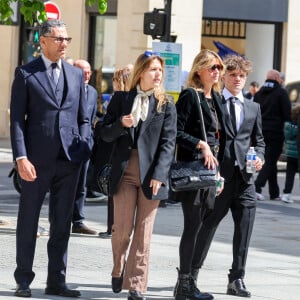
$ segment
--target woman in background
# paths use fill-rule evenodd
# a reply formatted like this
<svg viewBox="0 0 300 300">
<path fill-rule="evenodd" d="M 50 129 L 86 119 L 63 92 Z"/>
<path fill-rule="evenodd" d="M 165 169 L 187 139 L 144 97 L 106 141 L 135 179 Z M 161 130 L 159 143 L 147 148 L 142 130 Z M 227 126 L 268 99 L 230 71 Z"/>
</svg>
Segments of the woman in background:
<svg viewBox="0 0 300 300">
<path fill-rule="evenodd" d="M 285 151 L 287 159 L 285 186 L 283 190 L 283 195 L 281 196 L 281 200 L 286 203 L 293 203 L 293 198 L 292 200 L 291 193 L 293 188 L 295 175 L 299 171 L 298 166 L 298 149 L 297 145 L 298 125 L 298 121 L 300 114 L 300 106 L 298 105 L 293 107 L 291 113 L 291 122 L 285 122 L 284 126 L 285 146 Z"/>
<path fill-rule="evenodd" d="M 126 67 L 118 69 L 114 72 L 113 79 L 112 78 L 113 84 L 113 88 L 114 92 L 121 91 L 129 91 L 129 82 L 130 76 L 134 65 L 128 64 Z M 114 217 L 113 213 L 114 209 L 112 196 L 108 196 L 107 207 L 107 230 L 104 232 L 100 232 L 99 235 L 100 238 L 108 239 L 112 237 L 112 226 L 114 221 Z M 99 146 L 101 153 L 101 157 L 99 158 L 107 163 L 109 159 L 110 154 L 112 150 L 113 143 L 106 143 L 103 140 Z"/>
</svg>

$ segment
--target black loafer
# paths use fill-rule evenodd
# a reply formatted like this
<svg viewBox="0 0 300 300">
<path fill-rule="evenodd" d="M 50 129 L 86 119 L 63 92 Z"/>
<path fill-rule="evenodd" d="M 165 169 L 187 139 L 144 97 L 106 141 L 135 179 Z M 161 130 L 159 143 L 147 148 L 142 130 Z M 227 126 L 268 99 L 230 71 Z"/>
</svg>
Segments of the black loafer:
<svg viewBox="0 0 300 300">
<path fill-rule="evenodd" d="M 111 282 L 112 287 L 112 291 L 115 293 L 120 293 L 122 291 L 123 279 L 125 269 L 125 265 L 124 264 L 123 270 L 120 277 L 112 277 Z"/>
<path fill-rule="evenodd" d="M 14 294 L 15 296 L 20 297 L 31 297 L 31 291 L 28 284 L 22 283 L 21 284 L 17 284 L 16 290 Z"/>
<path fill-rule="evenodd" d="M 126 299 L 131 300 L 146 300 L 146 297 L 143 296 L 141 292 L 133 290 L 134 291 L 129 291 L 128 294 L 128 298 Z"/>
<path fill-rule="evenodd" d="M 228 284 L 227 290 L 227 294 L 232 295 L 238 296 L 241 297 L 251 297 L 251 295 L 250 291 L 248 291 L 243 281 L 243 279 L 237 279 L 232 282 Z"/>
<path fill-rule="evenodd" d="M 80 291 L 69 289 L 66 287 L 51 287 L 47 286 L 45 290 L 45 294 L 50 295 L 54 295 L 66 297 L 75 298 L 79 298 L 81 295 Z"/>
</svg>

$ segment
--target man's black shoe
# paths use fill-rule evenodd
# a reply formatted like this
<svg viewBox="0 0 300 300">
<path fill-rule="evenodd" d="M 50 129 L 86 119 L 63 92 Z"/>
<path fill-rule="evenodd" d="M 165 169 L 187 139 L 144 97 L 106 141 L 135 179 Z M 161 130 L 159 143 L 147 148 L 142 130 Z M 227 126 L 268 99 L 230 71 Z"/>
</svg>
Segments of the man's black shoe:
<svg viewBox="0 0 300 300">
<path fill-rule="evenodd" d="M 164 208 L 168 207 L 167 206 L 166 200 L 161 200 L 159 204 L 159 207 Z"/>
<path fill-rule="evenodd" d="M 99 237 L 104 239 L 108 239 L 112 238 L 112 233 L 107 231 L 108 232 L 101 232 L 99 233 Z"/>
<path fill-rule="evenodd" d="M 227 294 L 232 295 L 238 296 L 241 297 L 251 297 L 251 294 L 247 289 L 243 281 L 243 279 L 237 279 L 232 282 L 228 284 L 227 290 Z"/>
<path fill-rule="evenodd" d="M 86 198 L 92 198 L 90 199 L 99 198 L 103 196 L 103 194 L 95 191 L 89 190 L 87 190 L 86 194 Z"/>
<path fill-rule="evenodd" d="M 16 290 L 14 294 L 16 295 L 14 296 L 21 297 L 31 297 L 31 291 L 28 284 L 23 283 L 21 284 L 17 284 Z"/>
<path fill-rule="evenodd" d="M 54 295 L 66 297 L 74 298 L 78 298 L 82 295 L 81 294 L 79 291 L 75 290 L 68 289 L 65 285 L 65 287 L 46 287 L 45 292 L 45 294 L 50 295 Z"/>
<path fill-rule="evenodd" d="M 128 300 L 146 300 L 146 297 L 143 296 L 141 292 L 137 291 L 129 291 L 128 294 Z"/>
</svg>

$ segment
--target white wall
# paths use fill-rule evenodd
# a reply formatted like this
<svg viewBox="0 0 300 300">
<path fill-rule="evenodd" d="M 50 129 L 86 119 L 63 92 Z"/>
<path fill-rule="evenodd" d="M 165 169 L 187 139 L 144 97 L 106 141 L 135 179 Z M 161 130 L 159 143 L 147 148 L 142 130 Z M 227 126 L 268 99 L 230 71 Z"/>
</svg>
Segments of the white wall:
<svg viewBox="0 0 300 300">
<path fill-rule="evenodd" d="M 257 24 L 247 23 L 247 30 L 246 37 L 247 35 L 245 50 L 246 48 L 246 57 L 253 62 L 253 71 L 248 77 L 246 85 L 246 90 L 252 80 L 258 81 L 261 86 L 265 80 L 266 74 L 269 70 L 273 68 L 273 60 L 274 38 L 274 25 L 268 24 Z"/>
</svg>

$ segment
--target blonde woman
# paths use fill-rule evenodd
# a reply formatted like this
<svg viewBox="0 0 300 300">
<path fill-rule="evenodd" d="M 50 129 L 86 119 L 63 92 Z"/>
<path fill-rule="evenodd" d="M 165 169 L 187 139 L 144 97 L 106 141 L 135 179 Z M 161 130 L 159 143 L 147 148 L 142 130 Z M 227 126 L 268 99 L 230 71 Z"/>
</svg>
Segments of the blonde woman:
<svg viewBox="0 0 300 300">
<path fill-rule="evenodd" d="M 112 233 L 113 266 L 112 275 L 112 288 L 115 293 L 121 292 L 122 288 L 128 290 L 128 300 L 144 300 L 143 292 L 147 292 L 150 244 L 155 218 L 160 199 L 166 199 L 168 195 L 168 173 L 173 158 L 176 138 L 176 111 L 174 105 L 165 94 L 162 86 L 164 71 L 164 60 L 156 53 L 147 51 L 138 57 L 134 65 L 129 92 L 116 92 L 111 99 L 104 121 L 104 126 L 102 130 L 102 138 L 108 142 L 115 141 L 116 145 L 112 161 L 112 172 L 110 190 L 114 203 L 114 221 Z M 130 236 L 133 237 L 130 245 Z"/>
<path fill-rule="evenodd" d="M 182 91 L 176 104 L 178 117 L 177 126 L 177 159 L 183 161 L 191 161 L 195 159 L 195 155 L 200 152 L 208 168 L 218 165 L 218 159 L 222 156 L 224 149 L 224 125 L 221 94 L 219 94 L 220 88 L 220 76 L 224 67 L 221 59 L 215 52 L 204 49 L 195 58 L 187 80 L 187 88 Z M 174 291 L 175 300 L 185 300 L 189 299 L 204 300 L 210 300 L 214 297 L 210 294 L 200 292 L 196 286 L 197 276 L 197 270 L 192 268 L 192 263 L 195 253 L 195 247 L 203 216 L 206 209 L 212 209 L 214 204 L 216 191 L 213 187 L 205 189 L 176 193 L 176 199 L 181 201 L 184 218 L 184 227 L 179 249 L 180 261 L 180 267 L 178 271 L 178 279 Z M 200 127 L 203 121 L 207 137 L 207 141 L 205 141 L 205 134 Z M 203 115 L 203 119 L 201 118 L 199 105 L 201 105 Z M 201 104 L 199 103 L 198 96 L 200 100 Z"/>
</svg>

